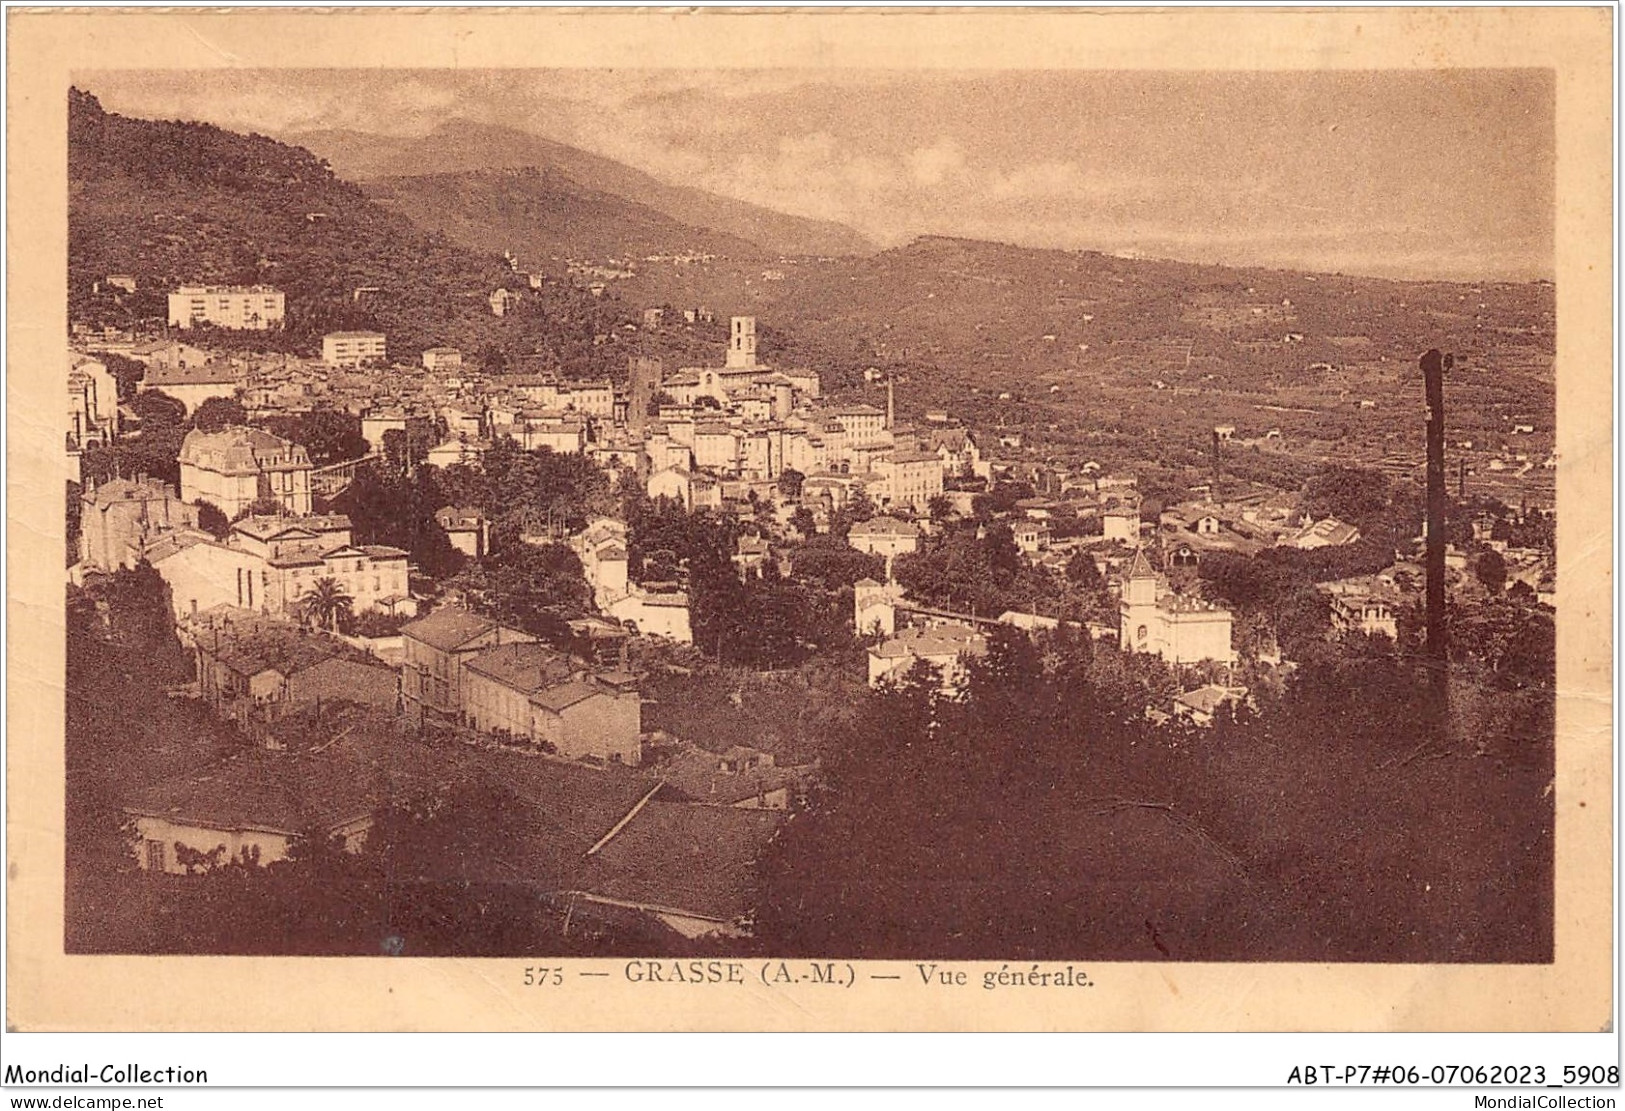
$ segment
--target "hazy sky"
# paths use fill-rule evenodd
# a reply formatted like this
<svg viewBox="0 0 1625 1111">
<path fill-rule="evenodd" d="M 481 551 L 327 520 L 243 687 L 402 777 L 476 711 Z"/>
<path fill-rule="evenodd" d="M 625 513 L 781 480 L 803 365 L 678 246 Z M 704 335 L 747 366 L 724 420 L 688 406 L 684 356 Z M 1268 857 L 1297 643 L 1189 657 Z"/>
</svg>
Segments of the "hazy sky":
<svg viewBox="0 0 1625 1111">
<path fill-rule="evenodd" d="M 1553 276 L 1554 82 L 1549 70 L 1233 73 L 1059 71 L 971 73 L 825 70 L 256 71 L 102 72 L 78 78 L 109 110 L 141 116 L 197 119 L 276 135 L 330 127 L 415 135 L 458 117 L 522 129 L 628 163 L 673 183 L 692 185 L 796 214 L 842 221 L 888 247 L 925 233 L 962 235 L 1034 246 L 1095 249 L 1210 262 L 1273 265 L 1403 277 L 1524 278 Z"/>
</svg>

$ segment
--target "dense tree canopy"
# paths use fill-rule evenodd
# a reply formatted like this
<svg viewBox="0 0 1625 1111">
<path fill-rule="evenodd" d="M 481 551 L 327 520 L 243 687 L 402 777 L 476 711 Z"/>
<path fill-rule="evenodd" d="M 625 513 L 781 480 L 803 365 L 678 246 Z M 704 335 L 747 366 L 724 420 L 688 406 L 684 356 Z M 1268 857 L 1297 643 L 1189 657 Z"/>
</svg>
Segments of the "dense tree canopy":
<svg viewBox="0 0 1625 1111">
<path fill-rule="evenodd" d="M 449 494 L 443 489 L 433 468 L 419 467 L 412 476 L 385 474 L 380 467 L 365 465 L 358 468 L 355 481 L 331 502 L 331 510 L 349 515 L 356 543 L 395 546 L 408 552 L 412 563 L 425 575 L 438 579 L 451 575 L 462 566 L 465 557 L 451 546 L 449 538 L 436 520 L 435 513 L 448 504 Z"/>
<path fill-rule="evenodd" d="M 192 415 L 192 426 L 205 433 L 217 433 L 228 427 L 244 425 L 248 419 L 246 411 L 241 402 L 233 398 L 222 398 L 217 397 L 206 399 L 196 408 Z"/>
<path fill-rule="evenodd" d="M 965 694 L 946 698 L 924 666 L 869 698 L 828 762 L 826 785 L 779 838 L 765 864 L 760 944 L 764 952 L 896 959 L 924 952 L 943 959 L 1421 959 L 1425 953 L 1474 960 L 1535 959 L 1550 953 L 1551 803 L 1539 790 L 1550 768 L 1549 699 L 1458 683 L 1456 719 L 1441 731 L 1427 723 L 1427 687 L 1414 665 L 1394 656 L 1328 658 L 1303 665 L 1279 699 L 1259 691 L 1256 707 L 1222 712 L 1211 727 L 1150 723 L 1141 712 L 1178 688 L 1157 661 L 1062 636 L 1033 643 L 1013 630 L 998 630 L 983 657 L 970 662 Z M 1496 753 L 1497 759 L 1416 760 L 1421 752 Z M 1494 890 L 1500 910 L 1483 912 L 1485 890 Z"/>
<path fill-rule="evenodd" d="M 976 526 L 950 527 L 925 540 L 917 552 L 895 558 L 894 575 L 915 599 L 931 606 L 995 617 L 1010 609 L 1079 621 L 1099 608 L 1094 589 L 1074 584 L 1047 569 L 1029 564 L 1015 545 L 1010 526 L 999 520 L 984 526 L 984 536 L 978 540 Z"/>
<path fill-rule="evenodd" d="M 368 453 L 368 444 L 361 434 L 360 417 L 330 409 L 316 409 L 307 413 L 271 416 L 262 421 L 268 431 L 305 447 L 313 465 L 317 467 L 359 459 Z"/>
</svg>

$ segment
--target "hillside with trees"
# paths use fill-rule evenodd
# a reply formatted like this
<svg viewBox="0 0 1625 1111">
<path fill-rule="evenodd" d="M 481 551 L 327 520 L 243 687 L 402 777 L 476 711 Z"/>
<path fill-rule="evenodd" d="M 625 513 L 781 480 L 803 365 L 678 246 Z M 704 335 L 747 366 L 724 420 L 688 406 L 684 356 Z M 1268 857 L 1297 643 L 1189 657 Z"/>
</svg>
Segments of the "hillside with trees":
<svg viewBox="0 0 1625 1111">
<path fill-rule="evenodd" d="M 309 152 L 259 135 L 243 135 L 202 123 L 133 119 L 106 112 L 93 95 L 70 90 L 69 133 L 69 310 L 72 321 L 123 326 L 167 319 L 166 292 L 184 284 L 269 284 L 286 292 L 286 324 L 280 331 L 240 333 L 207 328 L 209 345 L 319 353 L 321 334 L 342 329 L 375 329 L 386 333 L 392 353 L 408 357 L 436 343 L 523 356 L 540 351 L 567 374 L 601 374 L 625 360 L 595 346 L 594 337 L 614 330 L 615 306 L 562 284 L 534 291 L 499 256 L 471 250 L 415 227 L 407 218 L 380 207 Z M 486 301 L 498 286 L 525 291 L 519 310 L 497 318 Z M 136 294 L 95 290 L 95 284 L 108 273 L 127 273 L 137 278 Z"/>
<path fill-rule="evenodd" d="M 1206 469 L 1213 425 L 1232 424 L 1239 444 L 1226 450 L 1224 468 L 1233 476 L 1287 486 L 1304 477 L 1303 462 L 1337 457 L 1375 461 L 1388 453 L 1419 451 L 1423 397 L 1416 356 L 1432 347 L 1457 355 L 1449 380 L 1451 438 L 1484 448 L 1506 442 L 1518 414 L 1536 429 L 1517 442 L 1531 453 L 1545 453 L 1554 443 L 1555 286 L 1548 282 L 1417 282 L 1119 257 L 1092 251 L 1043 250 L 957 238 L 924 237 L 866 258 L 786 261 L 767 281 L 761 269 L 721 260 L 702 265 L 646 265 L 616 288 L 633 304 L 705 304 L 730 313 L 752 313 L 768 324 L 761 343 L 778 364 L 817 366 L 827 391 L 882 399 L 884 385 L 864 378 L 871 366 L 892 373 L 900 413 L 945 408 L 978 427 L 1022 429 L 1029 451 L 1132 468 L 1151 461 L 1189 470 Z"/>
</svg>

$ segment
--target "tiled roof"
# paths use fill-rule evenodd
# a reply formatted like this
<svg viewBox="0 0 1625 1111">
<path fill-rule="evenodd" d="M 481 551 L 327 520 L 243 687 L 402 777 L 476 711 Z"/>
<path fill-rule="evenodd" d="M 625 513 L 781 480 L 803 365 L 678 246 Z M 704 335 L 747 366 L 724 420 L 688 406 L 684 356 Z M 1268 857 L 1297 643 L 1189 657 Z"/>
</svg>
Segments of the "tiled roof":
<svg viewBox="0 0 1625 1111">
<path fill-rule="evenodd" d="M 733 772 L 722 771 L 723 760 L 745 761 L 762 754 L 737 745 L 721 755 L 690 745 L 659 768 L 662 777 L 675 795 L 698 804 L 730 806 L 788 786 L 796 786 L 805 782 L 814 770 L 812 766 L 780 767 L 768 763 Z"/>
<path fill-rule="evenodd" d="M 259 429 L 243 427 L 232 427 L 213 434 L 194 429 L 185 436 L 178 456 L 179 462 L 226 474 L 248 474 L 263 470 L 308 469 L 310 465 L 308 455 L 303 447 Z"/>
<path fill-rule="evenodd" d="M 849 535 L 899 536 L 918 537 L 920 532 L 915 525 L 889 516 L 879 516 L 852 526 Z"/>
<path fill-rule="evenodd" d="M 573 668 L 567 656 L 536 642 L 521 642 L 491 647 L 465 661 L 467 669 L 520 692 L 531 694 L 568 680 Z"/>
<path fill-rule="evenodd" d="M 784 818 L 774 811 L 700 806 L 656 800 L 646 804 L 630 822 L 591 857 L 578 889 L 591 894 L 645 906 L 686 912 L 723 923 L 748 918 L 756 907 L 755 864 Z"/>
<path fill-rule="evenodd" d="M 164 534 L 145 548 L 144 554 L 149 563 L 155 565 L 197 545 L 206 543 L 224 549 L 224 545 L 220 544 L 207 534 L 193 531 L 178 531 Z"/>
<path fill-rule="evenodd" d="M 131 812 L 166 819 L 174 823 L 222 830 L 257 829 L 298 836 L 316 827 L 330 827 L 371 813 L 379 801 L 369 784 L 349 775 L 335 774 L 339 761 L 306 756 L 255 752 L 243 754 L 189 776 L 139 792 L 128 807 Z"/>
<path fill-rule="evenodd" d="M 543 891 L 577 889 L 590 868 L 587 853 L 658 785 L 658 781 L 625 769 L 595 770 L 498 751 L 474 749 L 462 754 L 461 776 L 484 778 L 516 796 L 517 806 L 495 818 L 502 832 L 491 853 L 469 854 L 453 850 L 402 863 L 418 878 L 517 886 Z"/>
<path fill-rule="evenodd" d="M 908 629 L 872 649 L 873 654 L 884 659 L 893 659 L 911 656 L 950 657 L 965 653 L 979 655 L 986 651 L 986 638 L 975 630 L 967 627 L 949 625 L 936 627 Z"/>
<path fill-rule="evenodd" d="M 248 751 L 192 774 L 132 792 L 127 808 L 131 812 L 214 829 L 258 829 L 300 835 L 320 826 L 326 828 L 370 814 L 389 801 L 446 781 L 452 773 L 449 763 L 434 751 L 390 735 L 381 738 L 352 734 L 316 753 Z"/>
<path fill-rule="evenodd" d="M 313 537 L 328 532 L 348 531 L 351 527 L 351 519 L 341 514 L 294 516 L 254 516 L 243 518 L 232 525 L 233 530 L 260 540 L 267 540 L 295 533 Z"/>
<path fill-rule="evenodd" d="M 1211 715 L 1223 704 L 1240 700 L 1246 696 L 1246 688 L 1231 688 L 1215 685 L 1208 685 L 1192 691 L 1184 692 L 1174 700 L 1200 713 Z"/>
<path fill-rule="evenodd" d="M 577 680 L 551 686 L 531 694 L 530 701 L 534 704 L 556 713 L 591 698 L 605 696 L 603 691 L 591 683 Z"/>
<path fill-rule="evenodd" d="M 398 684 L 397 674 L 392 668 L 331 656 L 299 672 L 300 690 L 307 695 L 333 701 L 349 701 L 393 708 Z"/>
<path fill-rule="evenodd" d="M 210 363 L 199 366 L 183 366 L 173 367 L 161 365 L 150 368 L 143 378 L 143 385 L 148 388 L 159 389 L 166 386 L 204 385 L 224 385 L 235 386 L 241 384 L 244 376 L 241 371 L 227 364 Z"/>
<path fill-rule="evenodd" d="M 135 500 L 161 500 L 175 498 L 168 484 L 159 479 L 150 477 L 141 480 L 119 479 L 105 481 L 82 495 L 83 499 L 92 501 L 98 509 L 104 509 L 117 502 Z"/>
<path fill-rule="evenodd" d="M 445 651 L 454 650 L 497 627 L 497 623 L 488 618 L 456 608 L 445 608 L 434 611 L 427 616 L 406 624 L 401 629 L 402 635 Z"/>
<path fill-rule="evenodd" d="M 1308 526 L 1291 538 L 1292 543 L 1301 544 L 1307 541 L 1314 540 L 1328 546 L 1337 546 L 1351 543 L 1359 537 L 1360 531 L 1357 527 L 1332 517 L 1327 517 Z"/>
<path fill-rule="evenodd" d="M 247 620 L 231 619 L 217 625 L 212 633 L 199 633 L 193 638 L 203 652 L 241 674 L 252 675 L 271 668 L 288 677 L 325 660 L 347 654 L 349 649 L 341 642 L 287 621 L 250 615 Z"/>
</svg>

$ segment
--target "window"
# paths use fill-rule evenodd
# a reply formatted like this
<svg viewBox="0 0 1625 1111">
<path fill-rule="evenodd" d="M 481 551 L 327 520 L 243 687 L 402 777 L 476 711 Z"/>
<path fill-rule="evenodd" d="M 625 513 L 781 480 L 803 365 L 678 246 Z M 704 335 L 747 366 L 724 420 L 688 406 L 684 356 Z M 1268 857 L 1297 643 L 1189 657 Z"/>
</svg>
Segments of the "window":
<svg viewBox="0 0 1625 1111">
<path fill-rule="evenodd" d="M 146 867 L 150 871 L 164 871 L 166 867 L 165 848 L 163 842 L 156 840 L 148 840 L 144 842 Z"/>
<path fill-rule="evenodd" d="M 1136 639 L 1140 642 L 1145 642 L 1148 638 L 1148 628 L 1144 625 L 1140 625 L 1137 630 L 1136 635 Z"/>
</svg>

